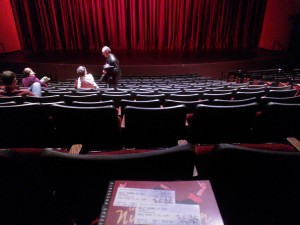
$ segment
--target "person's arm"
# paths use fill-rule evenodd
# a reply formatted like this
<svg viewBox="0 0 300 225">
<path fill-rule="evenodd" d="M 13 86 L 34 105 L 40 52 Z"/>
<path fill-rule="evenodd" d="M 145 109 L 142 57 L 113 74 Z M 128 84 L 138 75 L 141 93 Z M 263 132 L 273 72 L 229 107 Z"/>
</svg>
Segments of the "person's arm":
<svg viewBox="0 0 300 225">
<path fill-rule="evenodd" d="M 78 80 L 76 79 L 74 83 L 74 88 L 78 88 Z"/>
<path fill-rule="evenodd" d="M 37 96 L 35 94 L 30 91 L 26 89 L 24 89 L 22 95 L 22 97 L 31 96 Z"/>
<path fill-rule="evenodd" d="M 81 88 L 81 81 L 79 76 L 78 78 L 75 82 L 75 88 Z"/>
<path fill-rule="evenodd" d="M 30 91 L 27 91 L 29 92 L 28 95 L 31 96 L 37 96 Z"/>
<path fill-rule="evenodd" d="M 110 54 L 109 58 L 107 60 L 109 65 L 113 66 L 112 71 L 112 73 L 116 75 L 117 74 L 120 72 L 119 63 L 118 59 L 112 54 Z"/>
<path fill-rule="evenodd" d="M 40 83 L 42 87 L 46 87 L 49 85 L 45 83 L 40 80 L 36 77 L 35 76 L 34 82 L 36 82 Z"/>
</svg>

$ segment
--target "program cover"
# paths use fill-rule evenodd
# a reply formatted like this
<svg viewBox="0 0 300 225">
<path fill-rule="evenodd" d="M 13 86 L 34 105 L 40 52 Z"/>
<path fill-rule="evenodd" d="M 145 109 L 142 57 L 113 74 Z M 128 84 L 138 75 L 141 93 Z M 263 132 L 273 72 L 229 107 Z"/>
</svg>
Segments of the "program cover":
<svg viewBox="0 0 300 225">
<path fill-rule="evenodd" d="M 188 181 L 133 181 L 119 180 L 110 182 L 105 202 L 103 206 L 99 222 L 99 225 L 132 225 L 136 224 L 145 225 L 149 224 L 154 225 L 224 225 L 210 182 L 208 180 Z"/>
</svg>

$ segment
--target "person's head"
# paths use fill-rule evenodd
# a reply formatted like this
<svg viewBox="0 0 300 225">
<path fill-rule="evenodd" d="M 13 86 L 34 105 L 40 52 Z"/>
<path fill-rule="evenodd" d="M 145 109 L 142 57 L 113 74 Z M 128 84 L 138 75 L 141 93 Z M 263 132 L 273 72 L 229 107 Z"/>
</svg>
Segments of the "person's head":
<svg viewBox="0 0 300 225">
<path fill-rule="evenodd" d="M 83 66 L 79 66 L 77 69 L 77 74 L 80 76 L 84 76 L 87 72 L 85 67 Z"/>
<path fill-rule="evenodd" d="M 16 74 L 15 76 L 14 72 L 10 71 L 3 71 L 1 75 L 1 79 L 2 81 L 5 86 L 12 86 L 16 85 Z"/>
<path fill-rule="evenodd" d="M 25 68 L 23 72 L 26 77 L 30 76 L 31 75 L 35 75 L 34 71 L 30 68 L 28 67 L 26 68 Z"/>
<path fill-rule="evenodd" d="M 104 46 L 102 49 L 102 55 L 105 55 L 103 56 L 108 57 L 111 52 L 111 50 L 108 46 Z"/>
</svg>

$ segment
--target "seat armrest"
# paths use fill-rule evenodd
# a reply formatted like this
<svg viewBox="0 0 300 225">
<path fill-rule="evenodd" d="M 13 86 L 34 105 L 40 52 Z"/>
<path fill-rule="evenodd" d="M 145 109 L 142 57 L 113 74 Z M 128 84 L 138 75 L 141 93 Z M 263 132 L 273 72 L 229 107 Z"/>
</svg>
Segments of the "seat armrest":
<svg viewBox="0 0 300 225">
<path fill-rule="evenodd" d="M 287 140 L 293 147 L 295 147 L 297 151 L 300 151 L 300 141 L 297 139 L 293 137 L 288 137 Z"/>
<path fill-rule="evenodd" d="M 71 147 L 71 149 L 69 151 L 70 154 L 80 154 L 80 152 L 82 148 L 82 144 L 73 144 Z"/>
</svg>

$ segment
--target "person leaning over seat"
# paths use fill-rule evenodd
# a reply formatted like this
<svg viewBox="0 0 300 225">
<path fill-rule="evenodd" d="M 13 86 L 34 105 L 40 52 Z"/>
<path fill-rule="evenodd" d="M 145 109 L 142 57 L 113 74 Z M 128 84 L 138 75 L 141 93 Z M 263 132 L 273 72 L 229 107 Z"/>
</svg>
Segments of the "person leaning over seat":
<svg viewBox="0 0 300 225">
<path fill-rule="evenodd" d="M 36 96 L 36 95 L 27 89 L 20 89 L 17 83 L 16 75 L 11 71 L 3 71 L 1 75 L 1 79 L 3 84 L 5 85 L 4 90 L 0 90 L 0 97 L 7 96 L 23 96 L 21 97 L 30 96 Z"/>
<path fill-rule="evenodd" d="M 37 96 L 41 96 L 42 94 L 42 87 L 46 87 L 48 86 L 47 83 L 44 82 L 39 79 L 35 76 L 35 72 L 30 68 L 26 67 L 23 72 L 25 76 L 26 77 L 22 79 L 22 83 L 24 87 L 26 87 Z M 43 78 L 44 80 L 48 80 L 50 78 L 44 77 Z"/>
<path fill-rule="evenodd" d="M 75 82 L 74 86 L 76 87 L 74 88 L 99 88 L 94 79 L 93 75 L 87 72 L 86 68 L 83 66 L 79 66 L 77 69 L 77 73 L 79 77 L 78 78 Z"/>
</svg>

